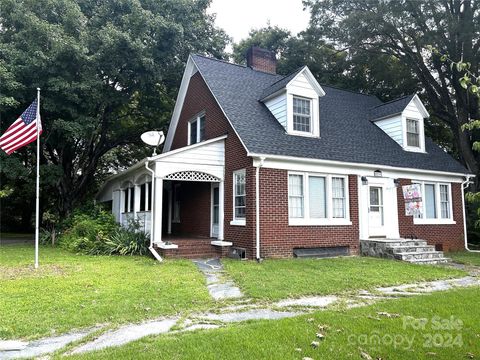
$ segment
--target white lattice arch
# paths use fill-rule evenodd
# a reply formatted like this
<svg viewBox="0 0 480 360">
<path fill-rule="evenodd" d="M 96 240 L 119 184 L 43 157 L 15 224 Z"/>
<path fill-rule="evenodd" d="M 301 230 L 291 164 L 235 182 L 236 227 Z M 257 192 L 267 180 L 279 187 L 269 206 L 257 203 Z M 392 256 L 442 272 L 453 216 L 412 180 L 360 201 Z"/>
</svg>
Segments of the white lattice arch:
<svg viewBox="0 0 480 360">
<path fill-rule="evenodd" d="M 218 182 L 221 180 L 220 179 L 212 175 L 203 172 L 195 171 L 181 171 L 173 173 L 164 176 L 164 180 L 172 180 L 185 181 L 208 182 Z"/>
</svg>

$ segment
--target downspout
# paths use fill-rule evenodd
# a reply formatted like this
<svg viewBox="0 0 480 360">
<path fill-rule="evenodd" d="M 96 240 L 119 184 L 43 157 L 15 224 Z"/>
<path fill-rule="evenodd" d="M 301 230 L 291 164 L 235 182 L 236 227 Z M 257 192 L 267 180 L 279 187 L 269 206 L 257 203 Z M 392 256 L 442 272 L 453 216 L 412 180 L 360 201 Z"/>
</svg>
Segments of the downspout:
<svg viewBox="0 0 480 360">
<path fill-rule="evenodd" d="M 256 259 L 258 262 L 261 261 L 260 254 L 260 199 L 259 195 L 260 195 L 259 187 L 260 183 L 259 179 L 260 173 L 260 169 L 263 165 L 265 160 L 265 157 L 261 157 L 263 158 L 260 158 L 260 163 L 256 165 L 256 175 L 255 179 L 256 183 L 255 189 L 256 215 Z"/>
<path fill-rule="evenodd" d="M 150 195 L 151 197 L 151 210 L 150 231 L 150 244 L 149 249 L 153 256 L 160 262 L 164 261 L 163 260 L 159 253 L 156 251 L 153 245 L 153 241 L 154 233 L 153 235 L 154 225 L 154 214 L 155 204 L 154 200 L 155 188 L 155 173 L 148 165 L 148 157 L 145 163 L 145 168 L 151 173 L 152 179 L 152 190 Z"/>
<path fill-rule="evenodd" d="M 463 212 L 464 232 L 464 245 L 466 250 L 470 252 L 475 252 L 479 254 L 480 250 L 472 250 L 468 248 L 467 230 L 466 221 L 465 197 L 465 189 L 472 183 L 470 179 L 472 176 L 467 174 L 465 182 L 464 180 L 461 185 L 462 189 L 462 204 Z"/>
</svg>

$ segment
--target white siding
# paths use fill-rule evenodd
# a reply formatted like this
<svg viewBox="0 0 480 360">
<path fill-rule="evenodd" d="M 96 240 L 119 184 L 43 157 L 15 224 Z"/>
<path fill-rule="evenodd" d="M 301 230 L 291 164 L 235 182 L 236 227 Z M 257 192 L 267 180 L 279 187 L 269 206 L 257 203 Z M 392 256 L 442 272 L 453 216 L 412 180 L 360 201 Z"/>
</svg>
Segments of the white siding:
<svg viewBox="0 0 480 360">
<path fill-rule="evenodd" d="M 374 123 L 401 146 L 403 147 L 403 137 L 402 116 L 398 115 L 393 117 L 377 121 Z"/>
<path fill-rule="evenodd" d="M 287 127 L 287 99 L 286 93 L 282 94 L 266 101 L 265 104 L 270 111 L 280 124 L 286 129 Z"/>
<path fill-rule="evenodd" d="M 403 112 L 403 114 L 405 117 L 417 119 L 423 119 L 422 115 L 420 111 L 414 101 L 411 101 L 407 106 Z"/>
<path fill-rule="evenodd" d="M 294 78 L 288 86 L 288 92 L 299 96 L 303 96 L 311 98 L 318 97 L 318 95 L 306 77 L 303 72 Z"/>
</svg>

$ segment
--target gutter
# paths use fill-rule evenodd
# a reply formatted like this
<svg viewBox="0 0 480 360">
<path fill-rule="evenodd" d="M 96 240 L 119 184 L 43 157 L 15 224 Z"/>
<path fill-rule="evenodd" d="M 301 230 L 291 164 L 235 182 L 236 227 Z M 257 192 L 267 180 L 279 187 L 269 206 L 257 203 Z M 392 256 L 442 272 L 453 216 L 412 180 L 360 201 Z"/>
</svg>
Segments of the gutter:
<svg viewBox="0 0 480 360">
<path fill-rule="evenodd" d="M 480 250 L 472 250 L 468 248 L 467 230 L 466 221 L 465 197 L 465 189 L 473 182 L 470 180 L 473 176 L 471 175 L 466 175 L 466 180 L 462 182 L 461 187 L 462 185 L 462 204 L 463 212 L 464 232 L 464 243 L 465 249 L 469 252 L 480 253 Z"/>
<path fill-rule="evenodd" d="M 156 181 L 155 172 L 148 166 L 150 158 L 146 158 L 145 161 L 145 167 L 152 175 L 152 190 L 150 195 L 151 197 L 151 204 L 152 206 L 151 210 L 150 231 L 150 242 L 149 249 L 153 256 L 160 262 L 164 261 L 163 260 L 159 253 L 156 251 L 153 245 L 153 239 L 154 233 L 153 235 L 154 225 L 154 214 L 155 204 L 154 200 L 155 200 L 154 196 L 155 192 L 155 183 Z"/>
<path fill-rule="evenodd" d="M 265 157 L 261 157 L 260 159 L 260 163 L 255 166 L 256 168 L 256 175 L 255 179 L 256 183 L 255 190 L 256 217 L 256 259 L 258 262 L 261 261 L 260 254 L 260 196 L 259 186 L 260 182 L 259 179 L 260 173 L 260 169 L 263 165 L 266 158 Z"/>
</svg>

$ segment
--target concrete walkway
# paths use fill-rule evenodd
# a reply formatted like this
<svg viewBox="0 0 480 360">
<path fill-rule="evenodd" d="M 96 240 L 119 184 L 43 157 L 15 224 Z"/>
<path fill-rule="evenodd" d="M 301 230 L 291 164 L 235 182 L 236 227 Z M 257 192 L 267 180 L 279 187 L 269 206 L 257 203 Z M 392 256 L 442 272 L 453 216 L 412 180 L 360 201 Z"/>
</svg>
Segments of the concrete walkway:
<svg viewBox="0 0 480 360">
<path fill-rule="evenodd" d="M 84 353 L 123 345 L 146 336 L 189 331 L 200 329 L 214 329 L 230 323 L 264 319 L 271 320 L 297 316 L 320 310 L 327 309 L 338 304 L 347 304 L 348 308 L 368 305 L 380 300 L 409 296 L 417 296 L 429 293 L 464 287 L 480 286 L 480 278 L 468 276 L 462 278 L 418 283 L 378 288 L 372 291 L 360 291 L 355 294 L 340 296 L 313 296 L 296 299 L 287 299 L 267 304 L 258 304 L 245 302 L 222 307 L 215 312 L 191 314 L 186 318 L 174 317 L 152 320 L 137 324 L 128 324 L 106 332 L 95 339 L 78 346 L 67 354 Z M 99 328 L 92 328 L 81 332 L 72 333 L 57 337 L 47 338 L 29 343 L 17 344 L 13 342 L 0 342 L 0 359 L 11 359 L 40 356 L 48 354 L 58 350 L 93 333 Z M 207 269 L 206 276 L 218 275 L 223 269 L 219 267 L 212 271 Z M 206 267 L 218 266 L 217 262 L 208 261 L 198 266 Z M 234 292 L 233 298 L 238 298 L 241 294 L 238 289 L 238 293 Z M 11 347 L 8 351 L 8 343 L 10 343 Z M 217 283 L 215 279 L 211 284 Z"/>
</svg>

